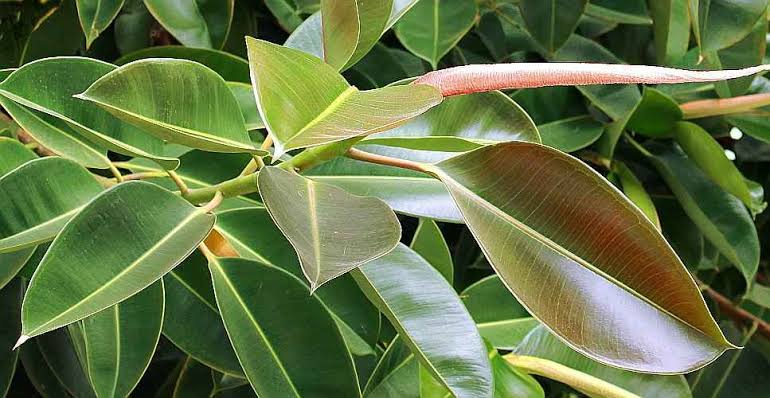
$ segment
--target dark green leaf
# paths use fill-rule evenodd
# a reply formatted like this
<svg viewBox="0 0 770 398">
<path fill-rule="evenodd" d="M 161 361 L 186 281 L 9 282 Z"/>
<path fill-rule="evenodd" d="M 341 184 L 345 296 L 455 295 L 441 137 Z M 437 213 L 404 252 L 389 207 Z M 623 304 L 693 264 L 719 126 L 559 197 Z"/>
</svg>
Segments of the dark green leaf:
<svg viewBox="0 0 770 398">
<path fill-rule="evenodd" d="M 534 39 L 550 54 L 556 52 L 568 39 L 575 29 L 586 6 L 587 0 L 554 0 L 550 1 L 534 0 L 520 0 L 519 6 L 525 26 Z"/>
</svg>

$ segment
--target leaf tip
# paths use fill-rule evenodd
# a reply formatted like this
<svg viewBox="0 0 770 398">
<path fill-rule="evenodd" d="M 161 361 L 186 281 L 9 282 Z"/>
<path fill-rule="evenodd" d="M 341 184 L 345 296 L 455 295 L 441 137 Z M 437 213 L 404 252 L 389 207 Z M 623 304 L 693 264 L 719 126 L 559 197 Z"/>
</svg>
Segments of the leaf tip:
<svg viewBox="0 0 770 398">
<path fill-rule="evenodd" d="M 13 347 L 12 350 L 15 350 L 20 347 L 20 346 L 31 338 L 31 336 L 23 335 L 21 335 Z"/>
</svg>

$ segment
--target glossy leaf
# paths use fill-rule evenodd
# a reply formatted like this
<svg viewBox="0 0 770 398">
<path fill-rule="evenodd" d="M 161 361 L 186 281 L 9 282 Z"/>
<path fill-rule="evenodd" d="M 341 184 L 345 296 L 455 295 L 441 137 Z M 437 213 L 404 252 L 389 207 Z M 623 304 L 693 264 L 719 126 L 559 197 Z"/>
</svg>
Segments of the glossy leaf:
<svg viewBox="0 0 770 398">
<path fill-rule="evenodd" d="M 536 398 L 543 398 L 545 394 L 542 387 L 532 376 L 525 374 L 509 365 L 500 355 L 495 348 L 487 344 L 491 364 L 493 369 L 495 382 L 495 398 L 519 397 Z"/>
<path fill-rule="evenodd" d="M 126 397 L 133 390 L 149 364 L 159 340 L 164 311 L 164 291 L 162 282 L 156 282 L 130 298 L 84 319 L 78 325 L 84 342 L 86 358 L 85 363 L 88 375 L 97 397 Z"/>
<path fill-rule="evenodd" d="M 3 326 L 0 330 L 0 396 L 5 397 L 11 385 L 17 366 L 17 359 L 19 351 L 13 349 L 14 342 L 20 332 L 21 326 L 20 312 L 22 299 L 24 294 L 25 284 L 20 278 L 16 278 L 12 283 L 6 285 L 0 289 L 0 298 L 2 313 L 0 314 L 4 320 Z"/>
<path fill-rule="evenodd" d="M 251 85 L 243 83 L 233 82 L 228 82 L 227 85 L 231 91 L 237 102 L 242 115 L 244 119 L 246 129 L 249 130 L 261 129 L 265 128 L 264 124 L 259 113 L 253 91 Z"/>
<path fill-rule="evenodd" d="M 324 48 L 324 58 L 326 62 L 339 70 L 344 69 L 360 60 L 375 44 L 385 30 L 388 21 L 393 7 L 393 0 L 384 0 L 369 2 L 354 0 L 321 0 L 322 27 Z"/>
<path fill-rule="evenodd" d="M 0 137 L 0 159 L 0 178 L 15 169 L 19 166 L 29 161 L 37 158 L 37 155 L 31 150 L 27 148 L 20 141 L 5 137 Z"/>
<path fill-rule="evenodd" d="M 164 277 L 164 283 L 166 294 L 166 312 L 163 325 L 163 334 L 179 348 L 200 362 L 227 374 L 242 375 L 242 370 L 228 339 L 223 323 L 217 308 L 212 284 L 205 257 L 198 252 L 194 253 Z"/>
<path fill-rule="evenodd" d="M 86 46 L 89 48 L 94 41 L 113 21 L 124 4 L 124 0 L 77 0 L 76 3 L 81 26 L 86 37 Z"/>
<path fill-rule="evenodd" d="M 92 175 L 81 166 L 71 161 L 54 157 L 35 159 L 26 163 L 0 178 L 0 197 L 4 198 L 4 203 L 0 210 L 0 217 L 3 227 L 0 231 L 0 253 L 15 251 L 34 246 L 53 239 L 63 227 L 85 204 L 102 191 L 102 187 Z M 30 181 L 46 181 L 39 184 L 30 184 Z"/>
<path fill-rule="evenodd" d="M 641 101 L 635 109 L 627 123 L 627 128 L 646 136 L 658 138 L 665 137 L 671 137 L 675 124 L 683 119 L 683 114 L 678 104 L 671 98 L 665 94 L 652 88 L 644 87 L 643 96 Z"/>
<path fill-rule="evenodd" d="M 712 69 L 737 69 L 762 64 L 766 53 L 766 45 L 765 38 L 768 32 L 767 13 L 763 13 L 756 22 L 749 34 L 733 45 L 729 47 L 705 55 L 705 63 Z M 724 98 L 737 96 L 745 94 L 750 88 L 755 76 L 748 76 L 742 78 L 719 82 L 715 82 L 715 88 L 718 95 Z"/>
<path fill-rule="evenodd" d="M 336 324 L 319 299 L 310 293 L 306 285 L 297 277 L 281 269 L 249 260 L 225 258 L 221 259 L 209 258 L 209 267 L 214 281 L 217 303 L 235 351 L 254 390 L 260 396 L 298 397 L 303 396 L 360 396 L 352 359 Z M 293 347 L 303 347 L 303 351 L 296 351 Z M 294 314 L 290 318 L 283 314 Z"/>
<path fill-rule="evenodd" d="M 109 160 L 105 149 L 100 148 L 85 139 L 73 129 L 64 122 L 47 114 L 20 105 L 0 95 L 0 104 L 26 132 L 30 136 L 41 145 L 55 154 L 74 161 L 86 167 L 92 168 L 105 169 L 109 168 Z"/>
<path fill-rule="evenodd" d="M 439 273 L 417 254 L 403 245 L 399 245 L 390 254 L 372 261 L 357 269 L 352 274 L 359 286 L 387 317 L 424 366 L 438 380 L 457 397 L 470 397 L 491 396 L 493 385 L 492 374 L 484 345 L 469 315 L 452 289 Z"/>
<path fill-rule="evenodd" d="M 583 115 L 560 120 L 538 126 L 538 128 L 543 144 L 560 150 L 564 152 L 573 152 L 586 147 L 590 145 L 598 139 L 604 130 L 604 126 L 589 115 Z"/>
<path fill-rule="evenodd" d="M 302 51 L 319 59 L 324 59 L 323 37 L 322 26 L 322 17 L 320 12 L 316 12 L 305 20 L 302 24 L 297 27 L 288 38 L 284 45 L 287 47 L 296 49 Z"/>
<path fill-rule="evenodd" d="M 108 73 L 96 81 L 84 92 L 76 97 L 95 103 L 116 116 L 164 140 L 199 149 L 216 152 L 248 152 L 259 153 L 250 140 L 237 101 L 223 79 L 211 70 L 199 63 L 183 60 L 159 60 L 151 59 L 132 62 Z"/>
<path fill-rule="evenodd" d="M 471 28 L 477 15 L 477 7 L 474 0 L 418 0 L 410 10 L 406 12 L 395 27 L 395 31 L 399 40 L 410 52 L 427 61 L 436 69 L 440 59 L 450 51 Z"/>
<path fill-rule="evenodd" d="M 186 47 L 182 46 L 157 46 L 146 48 L 127 54 L 115 61 L 115 64 L 121 66 L 137 60 L 149 58 L 163 58 L 184 59 L 197 62 L 206 66 L 217 73 L 225 80 L 246 83 L 250 83 L 248 62 L 244 59 L 226 52 L 211 49 Z"/>
<path fill-rule="evenodd" d="M 666 376 L 635 373 L 600 364 L 572 349 L 563 343 L 545 328 L 541 326 L 530 332 L 514 352 L 519 355 L 528 355 L 553 361 L 611 383 L 628 391 L 644 397 L 690 397 L 690 392 L 687 383 L 681 375 Z"/>
<path fill-rule="evenodd" d="M 164 144 L 162 140 L 150 136 L 136 128 L 122 122 L 107 112 L 73 96 L 86 90 L 91 84 L 104 75 L 115 69 L 113 65 L 86 58 L 61 57 L 42 60 L 27 64 L 16 71 L 0 84 L 0 94 L 26 106 L 63 120 L 72 126 L 89 140 L 104 148 L 130 156 L 146 157 L 157 162 L 165 168 L 172 169 L 178 167 L 178 160 L 164 156 Z"/>
<path fill-rule="evenodd" d="M 401 337 L 397 335 L 389 344 L 362 390 L 365 397 L 382 398 L 419 397 L 419 364 Z"/>
<path fill-rule="evenodd" d="M 70 221 L 54 241 L 32 278 L 23 306 L 23 326 L 21 343 L 27 338 L 41 334 L 84 318 L 130 297 L 157 280 L 184 259 L 202 241 L 214 224 L 214 216 L 194 207 L 176 195 L 150 183 L 133 181 L 118 185 L 93 200 Z M 109 244 L 115 235 L 133 237 L 119 245 Z M 85 244 L 82 240 L 83 236 L 91 237 Z"/>
<path fill-rule="evenodd" d="M 612 166 L 619 179 L 622 190 L 626 197 L 640 209 L 644 213 L 648 220 L 654 224 L 659 231 L 660 229 L 660 221 L 653 202 L 651 198 L 640 181 L 636 176 L 624 163 L 614 160 Z"/>
<path fill-rule="evenodd" d="M 391 251 L 397 244 L 401 234 L 400 224 L 392 211 L 384 202 L 375 198 L 354 196 L 337 187 L 321 183 L 272 167 L 261 170 L 258 181 L 260 193 L 272 218 L 294 247 L 300 259 L 303 271 L 313 290 L 332 279 Z"/>
<path fill-rule="evenodd" d="M 185 46 L 204 48 L 221 48 L 224 44 L 228 34 L 233 16 L 234 0 L 207 1 L 201 0 L 177 0 L 173 1 L 159 0 L 144 0 L 145 4 L 150 12 L 160 24 Z"/>
<path fill-rule="evenodd" d="M 286 31 L 291 32 L 295 30 L 302 22 L 301 14 L 309 14 L 318 10 L 319 4 L 319 0 L 265 0 L 265 4 L 270 11 L 276 18 L 279 25 Z"/>
<path fill-rule="evenodd" d="M 698 289 L 688 272 L 657 230 L 638 209 L 604 181 L 602 177 L 576 159 L 550 148 L 530 143 L 506 143 L 482 148 L 439 163 L 430 168 L 447 186 L 487 258 L 506 285 L 531 313 L 572 346 L 590 357 L 620 368 L 663 373 L 683 372 L 702 366 L 733 346 L 725 340 L 707 309 Z M 640 319 L 646 319 L 647 328 L 640 330 L 637 326 Z M 578 206 L 582 203 L 592 203 L 592 207 Z M 555 297 L 558 306 L 551 305 Z"/>
<path fill-rule="evenodd" d="M 673 65 L 686 54 L 688 48 L 690 35 L 690 28 L 688 8 L 688 3 L 676 0 L 659 0 L 649 2 L 649 7 L 650 15 L 653 21 L 653 30 L 656 53 L 656 57 L 658 64 L 665 65 Z"/>
<path fill-rule="evenodd" d="M 444 237 L 436 222 L 429 219 L 420 219 L 417 229 L 410 244 L 410 248 L 420 255 L 442 274 L 451 286 L 454 278 L 454 268 L 452 260 L 451 253 Z"/>
<path fill-rule="evenodd" d="M 692 27 L 697 42 L 702 53 L 723 49 L 736 43 L 744 37 L 751 31 L 760 15 L 765 11 L 768 3 L 764 0 L 750 0 L 738 2 L 727 0 L 693 0 L 688 2 L 691 15 L 693 19 Z"/>
<path fill-rule="evenodd" d="M 739 200 L 725 191 L 707 177 L 678 147 L 657 145 L 651 148 L 653 157 L 649 157 L 653 165 L 677 198 L 687 214 L 711 243 L 718 248 L 720 253 L 740 270 L 750 285 L 757 270 L 759 258 L 759 245 L 756 229 L 747 210 Z"/>
<path fill-rule="evenodd" d="M 344 78 L 328 65 L 316 58 L 300 51 L 283 47 L 264 41 L 248 38 L 249 57 L 255 94 L 262 119 L 275 143 L 275 158 L 279 157 L 288 150 L 312 146 L 375 133 L 393 128 L 422 113 L 441 102 L 442 98 L 437 89 L 424 85 L 397 86 L 367 91 L 360 91 L 348 85 Z M 288 63 L 293 68 L 285 68 Z"/>
<path fill-rule="evenodd" d="M 563 45 L 574 31 L 588 1 L 560 0 L 549 1 L 531 0 L 523 0 L 518 3 L 522 18 L 529 33 L 543 47 L 547 53 L 553 53 Z"/>
</svg>

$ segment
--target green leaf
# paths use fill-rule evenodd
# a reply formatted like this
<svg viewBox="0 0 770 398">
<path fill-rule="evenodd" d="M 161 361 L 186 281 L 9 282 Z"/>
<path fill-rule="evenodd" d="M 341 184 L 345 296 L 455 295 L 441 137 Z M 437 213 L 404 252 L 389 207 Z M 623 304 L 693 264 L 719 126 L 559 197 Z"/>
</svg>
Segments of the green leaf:
<svg viewBox="0 0 770 398">
<path fill-rule="evenodd" d="M 707 65 L 714 69 L 737 69 L 762 64 L 766 51 L 766 36 L 768 32 L 767 13 L 763 13 L 758 20 L 749 34 L 733 45 L 715 52 L 706 54 L 705 59 Z M 745 94 L 751 86 L 755 76 L 748 76 L 742 78 L 719 82 L 715 82 L 715 87 L 719 96 L 724 98 L 736 96 Z"/>
<path fill-rule="evenodd" d="M 743 176 L 731 160 L 727 158 L 721 145 L 706 131 L 696 124 L 688 122 L 679 122 L 674 127 L 674 136 L 681 147 L 690 159 L 714 181 L 723 189 L 737 197 L 755 214 L 761 212 L 767 205 L 761 200 L 755 200 Z"/>
<path fill-rule="evenodd" d="M 279 25 L 288 32 L 294 31 L 303 22 L 301 14 L 310 14 L 318 10 L 319 6 L 319 0 L 265 0 L 265 4 L 270 11 L 276 18 Z"/>
<path fill-rule="evenodd" d="M 354 196 L 339 188 L 321 183 L 272 167 L 261 169 L 258 181 L 260 193 L 272 218 L 297 251 L 305 275 L 313 291 L 323 284 L 369 261 L 385 255 L 395 247 L 401 235 L 401 229 L 397 218 L 388 205 L 376 198 Z"/>
<path fill-rule="evenodd" d="M 568 118 L 548 123 L 538 126 L 543 144 L 560 150 L 564 152 L 573 152 L 586 147 L 597 141 L 604 131 L 604 126 L 589 115 L 582 115 Z"/>
<path fill-rule="evenodd" d="M 195 397 L 208 398 L 213 396 L 214 382 L 211 371 L 208 367 L 192 358 L 188 356 L 184 361 L 181 368 L 172 393 L 172 397 L 180 397 L 191 398 Z"/>
<path fill-rule="evenodd" d="M 759 263 L 759 244 L 756 229 L 750 215 L 739 199 L 726 192 L 710 179 L 677 147 L 657 145 L 650 148 L 651 153 L 649 158 L 653 165 L 677 198 L 685 211 L 709 241 L 715 246 L 724 257 L 738 268 L 744 276 L 749 286 L 753 281 Z"/>
<path fill-rule="evenodd" d="M 296 49 L 302 51 L 319 59 L 324 59 L 323 37 L 322 26 L 322 18 L 320 10 L 309 17 L 293 31 L 284 44 L 287 47 Z"/>
<path fill-rule="evenodd" d="M 85 346 L 85 362 L 88 375 L 97 397 L 126 397 L 133 390 L 149 364 L 159 340 L 164 311 L 164 291 L 162 282 L 156 282 L 130 298 L 84 319 L 78 324 Z"/>
<path fill-rule="evenodd" d="M 331 67 L 312 55 L 252 38 L 247 38 L 253 83 L 260 114 L 275 143 L 275 159 L 289 150 L 313 146 L 371 134 L 393 128 L 422 113 L 441 102 L 442 98 L 438 90 L 431 86 L 419 85 L 395 86 L 361 92 L 351 86 Z"/>
<path fill-rule="evenodd" d="M 487 341 L 487 348 L 489 352 L 490 362 L 492 366 L 495 380 L 495 398 L 519 397 L 536 398 L 543 398 L 545 394 L 542 387 L 532 376 L 525 374 L 509 365 L 506 360 L 502 358 L 495 348 L 490 346 Z"/>
<path fill-rule="evenodd" d="M 360 396 L 353 362 L 335 321 L 317 297 L 310 294 L 307 286 L 298 278 L 288 272 L 275 267 L 248 260 L 231 258 L 219 259 L 211 257 L 209 263 L 219 308 L 231 341 L 247 377 L 255 392 L 260 396 L 294 397 L 307 396 Z"/>
<path fill-rule="evenodd" d="M 163 334 L 174 344 L 197 361 L 226 374 L 243 375 L 242 370 L 230 343 L 217 307 L 210 275 L 207 268 L 207 261 L 201 253 L 196 251 L 178 266 L 163 277 L 166 296 L 166 310 L 163 326 Z"/>
<path fill-rule="evenodd" d="M 251 85 L 238 82 L 227 82 L 227 85 L 235 98 L 245 122 L 245 126 L 247 130 L 263 129 L 265 127 L 258 110 L 255 97 Z"/>
<path fill-rule="evenodd" d="M 627 123 L 626 127 L 636 132 L 646 136 L 658 138 L 666 137 L 670 137 L 675 124 L 683 119 L 683 114 L 681 109 L 677 103 L 669 96 L 657 90 L 645 86 L 641 101 L 633 112 Z"/>
<path fill-rule="evenodd" d="M 697 227 L 684 211 L 674 197 L 656 197 L 654 201 L 656 209 L 660 216 L 662 231 L 666 239 L 677 253 L 682 261 L 689 270 L 694 271 L 698 269 L 704 256 L 704 238 Z"/>
<path fill-rule="evenodd" d="M 1 316 L 3 320 L 3 326 L 0 330 L 0 396 L 5 397 L 11 385 L 17 365 L 17 359 L 19 351 L 13 349 L 14 342 L 18 335 L 21 329 L 20 309 L 25 287 L 24 283 L 20 278 L 16 278 L 12 283 L 6 285 L 0 289 Z"/>
<path fill-rule="evenodd" d="M 376 144 L 423 150 L 454 152 L 471 150 L 487 144 L 506 141 L 519 141 L 540 142 L 540 136 L 537 128 L 523 109 L 502 92 L 495 91 L 446 98 L 443 102 L 425 113 L 396 128 L 367 137 L 361 144 Z"/>
<path fill-rule="evenodd" d="M 89 48 L 94 41 L 113 21 L 124 4 L 124 0 L 76 0 L 77 8 L 81 26 L 86 37 L 86 46 Z"/>
<path fill-rule="evenodd" d="M 683 376 L 677 375 L 667 376 L 635 373 L 600 364 L 572 349 L 563 343 L 544 327 L 541 326 L 532 330 L 514 352 L 519 355 L 533 356 L 553 361 L 616 385 L 626 390 L 644 397 L 669 397 L 674 398 L 678 397 L 685 398 L 690 397 L 689 387 Z"/>
<path fill-rule="evenodd" d="M 102 187 L 92 175 L 81 166 L 71 161 L 55 157 L 35 159 L 26 163 L 0 178 L 0 195 L 4 200 L 4 204 L 0 208 L 0 218 L 3 226 L 0 230 L 0 253 L 5 253 L 35 246 L 53 239 L 63 227 L 85 204 L 102 191 Z M 30 184 L 30 181 L 45 181 L 45 183 Z"/>
<path fill-rule="evenodd" d="M 410 248 L 420 255 L 442 274 L 449 284 L 452 285 L 454 277 L 454 268 L 451 253 L 442 233 L 435 221 L 428 219 L 420 219 L 420 220 L 410 245 Z"/>
<path fill-rule="evenodd" d="M 125 55 L 115 61 L 115 64 L 121 66 L 137 60 L 149 58 L 163 58 L 184 59 L 197 62 L 206 66 L 217 73 L 227 81 L 233 81 L 245 83 L 250 83 L 249 70 L 248 62 L 244 59 L 226 52 L 217 50 L 201 48 L 195 48 L 180 46 L 157 46 L 142 49 Z"/>
<path fill-rule="evenodd" d="M 587 6 L 585 10 L 586 15 L 588 15 L 615 23 L 622 24 L 651 25 L 653 22 L 648 14 L 646 1 L 642 0 L 592 0 Z"/>
<path fill-rule="evenodd" d="M 492 374 L 484 345 L 470 316 L 451 287 L 441 275 L 421 257 L 405 246 L 399 245 L 389 254 L 366 264 L 352 272 L 353 277 L 372 302 L 385 314 L 421 363 L 438 380 L 457 397 L 491 397 L 493 386 Z"/>
<path fill-rule="evenodd" d="M 164 140 L 208 151 L 234 153 L 245 152 L 266 153 L 255 148 L 248 135 L 237 101 L 223 79 L 210 69 L 193 61 L 148 59 L 136 61 L 120 67 L 106 74 L 95 82 L 77 98 L 93 102 L 118 117 Z"/>
<path fill-rule="evenodd" d="M 69 394 L 63 385 L 57 378 L 46 361 L 41 352 L 38 341 L 34 340 L 29 343 L 19 348 L 19 359 L 23 367 L 25 373 L 36 390 L 45 398 L 51 398 L 68 397 Z"/>
<path fill-rule="evenodd" d="M 488 146 L 433 165 L 429 169 L 446 184 L 486 257 L 506 285 L 534 316 L 582 353 L 612 366 L 640 371 L 667 373 L 684 372 L 704 365 L 732 347 L 718 329 L 689 273 L 656 229 L 641 212 L 598 174 L 578 160 L 553 149 L 532 143 L 515 142 Z M 638 329 L 639 321 L 649 326 Z"/>
<path fill-rule="evenodd" d="M 84 138 L 64 122 L 46 114 L 20 105 L 0 95 L 0 104 L 26 132 L 30 136 L 41 145 L 55 154 L 74 161 L 86 167 L 102 169 L 108 169 L 110 165 L 106 150 L 98 147 Z"/>
<path fill-rule="evenodd" d="M 623 193 L 633 203 L 644 213 L 648 220 L 654 224 L 659 231 L 660 229 L 660 221 L 654 204 L 651 198 L 640 181 L 624 163 L 617 161 L 613 161 L 612 166 L 614 172 L 619 178 Z"/>
<path fill-rule="evenodd" d="M 324 50 L 324 58 L 327 63 L 339 70 L 345 69 L 358 61 L 375 45 L 386 28 L 393 6 L 393 0 L 384 0 L 369 2 L 357 0 L 321 0 L 322 27 Z"/>
<path fill-rule="evenodd" d="M 72 396 L 87 398 L 95 397 L 95 394 L 91 386 L 87 375 L 80 361 L 82 351 L 79 351 L 78 345 L 78 341 L 73 334 L 69 333 L 68 328 L 60 328 L 40 336 L 35 339 L 39 346 L 40 352 L 45 361 L 48 365 L 55 376 Z"/>
<path fill-rule="evenodd" d="M 63 120 L 75 128 L 89 140 L 107 149 L 130 156 L 146 157 L 155 161 L 165 168 L 172 169 L 178 167 L 178 160 L 163 156 L 164 144 L 162 140 L 155 138 L 132 126 L 124 123 L 107 112 L 73 96 L 83 92 L 96 80 L 116 68 L 112 65 L 88 58 L 60 57 L 41 60 L 27 64 L 17 70 L 0 84 L 0 94 L 5 96 L 20 104 Z"/>
<path fill-rule="evenodd" d="M 37 158 L 37 155 L 31 150 L 27 148 L 20 142 L 14 139 L 4 137 L 0 137 L 0 177 L 2 177 L 24 163 Z"/>
<path fill-rule="evenodd" d="M 656 59 L 658 64 L 663 65 L 672 66 L 686 54 L 688 48 L 690 35 L 690 23 L 688 9 L 688 2 L 676 0 L 659 0 L 650 2 L 649 1 L 650 15 L 653 21 L 653 29 Z"/>
<path fill-rule="evenodd" d="M 12 281 L 15 276 L 23 269 L 26 264 L 32 257 L 35 251 L 35 247 L 29 247 L 29 248 L 13 252 L 0 254 L 0 288 L 2 288 Z"/>
<path fill-rule="evenodd" d="M 418 398 L 420 394 L 419 389 L 419 364 L 415 359 L 408 346 L 404 343 L 402 338 L 397 335 L 385 350 L 363 389 L 364 396 L 368 398 Z"/>
<path fill-rule="evenodd" d="M 767 7 L 767 0 L 749 0 L 738 2 L 727 0 L 688 0 L 691 17 L 693 15 L 692 26 L 695 37 L 702 53 L 719 50 L 730 46 L 738 42 L 748 34 Z"/>
<path fill-rule="evenodd" d="M 553 0 L 549 1 L 533 0 L 520 0 L 519 5 L 521 15 L 528 32 L 549 54 L 556 52 L 569 38 L 574 31 L 587 4 L 587 0 Z"/>
<path fill-rule="evenodd" d="M 131 181 L 116 186 L 94 199 L 69 222 L 54 241 L 33 276 L 24 301 L 22 317 L 23 325 L 21 343 L 27 338 L 41 334 L 84 318 L 128 298 L 159 279 L 191 253 L 213 227 L 215 218 L 170 192 L 147 182 Z M 114 245 L 114 236 L 131 236 Z"/>
<path fill-rule="evenodd" d="M 155 0 L 143 0 L 146 6 L 155 19 L 181 43 L 188 47 L 211 48 L 219 49 L 224 45 L 228 34 L 233 16 L 234 0 L 207 1 L 203 0 L 179 0 L 175 1 Z"/>
<path fill-rule="evenodd" d="M 449 52 L 472 27 L 478 12 L 476 2 L 472 0 L 419 0 L 403 16 L 395 27 L 395 33 L 399 40 L 410 52 L 427 61 L 436 69 L 440 59 Z"/>
</svg>

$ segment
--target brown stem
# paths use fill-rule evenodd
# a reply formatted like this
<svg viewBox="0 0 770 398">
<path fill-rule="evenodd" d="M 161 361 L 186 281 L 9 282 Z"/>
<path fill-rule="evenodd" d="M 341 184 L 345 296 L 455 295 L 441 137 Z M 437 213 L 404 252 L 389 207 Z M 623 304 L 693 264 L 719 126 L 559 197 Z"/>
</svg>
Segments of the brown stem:
<svg viewBox="0 0 770 398">
<path fill-rule="evenodd" d="M 641 65 L 599 64 L 585 63 L 512 63 L 508 64 L 474 65 L 461 66 L 430 72 L 416 79 L 413 83 L 431 85 L 440 90 L 443 96 L 458 95 L 496 90 L 542 87 L 547 86 L 563 86 L 609 84 L 672 84 L 679 83 L 719 81 L 752 75 L 770 69 L 770 65 L 763 65 L 737 70 L 707 71 L 696 71 Z"/>
<path fill-rule="evenodd" d="M 702 285 L 702 291 L 712 299 L 719 307 L 723 311 L 735 322 L 739 324 L 749 325 L 756 322 L 757 327 L 757 331 L 765 337 L 770 339 L 770 324 L 736 305 L 726 297 L 722 295 L 708 286 Z"/>
<path fill-rule="evenodd" d="M 390 157 L 371 153 L 359 150 L 351 147 L 346 154 L 350 158 L 367 162 L 391 166 L 423 172 L 427 172 L 424 164 L 408 160 Z"/>
<path fill-rule="evenodd" d="M 758 94 L 748 95 L 722 99 L 709 99 L 692 101 L 679 105 L 682 111 L 685 119 L 691 119 L 745 112 L 760 107 L 770 105 L 770 93 L 762 93 Z"/>
</svg>

